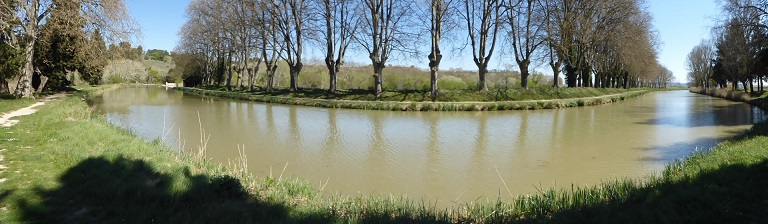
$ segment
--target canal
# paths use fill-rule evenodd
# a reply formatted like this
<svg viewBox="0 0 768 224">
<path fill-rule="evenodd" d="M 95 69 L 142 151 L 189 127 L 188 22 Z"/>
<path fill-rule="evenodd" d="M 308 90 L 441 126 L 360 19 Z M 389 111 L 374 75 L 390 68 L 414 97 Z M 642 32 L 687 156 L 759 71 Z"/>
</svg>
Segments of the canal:
<svg viewBox="0 0 768 224">
<path fill-rule="evenodd" d="M 325 185 L 325 191 L 351 196 L 372 194 L 406 196 L 418 202 L 449 206 L 475 201 L 509 199 L 508 189 L 512 194 L 535 193 L 540 189 L 590 185 L 617 178 L 643 179 L 650 174 L 660 172 L 666 164 L 683 158 L 698 150 L 704 150 L 747 130 L 755 123 L 765 120 L 765 113 L 756 107 L 683 91 L 655 92 L 609 105 L 551 110 L 462 112 L 412 112 L 333 109 L 269 104 L 194 96 L 158 87 L 127 87 L 105 93 L 94 101 L 94 107 L 111 122 L 127 129 L 148 140 L 158 140 L 175 149 L 196 152 L 201 142 L 201 127 L 207 140 L 206 155 L 215 162 L 226 164 L 239 158 L 238 148 L 244 148 L 250 173 L 262 177 L 272 175 L 309 181 L 315 186 Z"/>
</svg>

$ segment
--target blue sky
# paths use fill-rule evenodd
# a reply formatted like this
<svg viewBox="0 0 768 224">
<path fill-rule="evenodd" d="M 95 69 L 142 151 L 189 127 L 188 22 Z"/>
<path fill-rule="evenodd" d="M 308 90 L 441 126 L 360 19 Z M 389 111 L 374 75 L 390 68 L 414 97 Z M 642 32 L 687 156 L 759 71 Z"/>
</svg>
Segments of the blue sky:
<svg viewBox="0 0 768 224">
<path fill-rule="evenodd" d="M 703 39 L 709 38 L 710 29 L 715 23 L 715 18 L 719 11 L 716 0 L 649 0 L 647 5 L 654 18 L 654 26 L 658 31 L 661 42 L 659 58 L 660 63 L 664 65 L 674 73 L 678 82 L 685 82 L 687 71 L 685 67 L 685 59 L 690 50 Z M 139 22 L 143 34 L 138 43 L 145 49 L 161 49 L 170 51 L 174 49 L 179 38 L 177 33 L 186 20 L 184 13 L 190 0 L 126 0 L 130 13 Z M 459 57 L 453 56 L 444 61 L 441 67 L 449 68 L 458 67 L 475 70 L 471 57 Z M 419 67 L 426 67 L 427 60 L 423 57 L 418 60 L 411 59 L 392 62 L 397 64 L 412 65 Z M 493 68 L 501 68 L 510 58 L 505 59 L 497 57 L 498 58 L 490 63 Z M 356 57 L 360 60 L 351 59 L 365 64 L 367 57 Z M 546 71 L 546 67 L 542 66 L 537 70 Z M 352 53 L 351 57 L 362 55 Z M 310 50 L 309 54 L 319 54 Z"/>
</svg>

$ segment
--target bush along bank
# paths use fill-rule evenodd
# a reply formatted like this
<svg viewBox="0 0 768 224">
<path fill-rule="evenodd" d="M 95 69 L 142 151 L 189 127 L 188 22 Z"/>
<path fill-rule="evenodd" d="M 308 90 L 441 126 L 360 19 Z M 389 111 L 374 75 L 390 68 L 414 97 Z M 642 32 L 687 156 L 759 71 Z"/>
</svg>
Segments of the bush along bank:
<svg viewBox="0 0 768 224">
<path fill-rule="evenodd" d="M 620 101 L 642 95 L 650 90 L 639 90 L 601 96 L 566 99 L 557 99 L 535 100 L 478 102 L 416 102 L 382 101 L 339 100 L 331 99 L 320 99 L 251 94 L 247 92 L 234 92 L 184 87 L 176 87 L 175 89 L 186 93 L 195 95 L 225 98 L 269 103 L 334 108 L 373 110 L 408 111 L 484 111 L 507 110 L 523 110 L 554 109 L 572 107 L 601 105 Z"/>
</svg>

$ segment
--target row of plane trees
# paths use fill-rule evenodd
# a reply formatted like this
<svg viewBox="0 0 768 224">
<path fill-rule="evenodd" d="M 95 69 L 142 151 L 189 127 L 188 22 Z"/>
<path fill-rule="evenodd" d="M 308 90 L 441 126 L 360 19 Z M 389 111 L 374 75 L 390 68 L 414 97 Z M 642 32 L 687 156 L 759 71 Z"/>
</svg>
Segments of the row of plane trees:
<svg viewBox="0 0 768 224">
<path fill-rule="evenodd" d="M 181 40 L 175 53 L 187 85 L 211 85 L 222 82 L 230 91 L 234 88 L 254 90 L 256 77 L 263 71 L 266 82 L 264 87 L 268 92 L 274 89 L 275 72 L 280 63 L 288 67 L 290 79 L 289 90 L 299 90 L 298 81 L 309 48 L 321 52 L 328 71 L 328 92 L 337 92 L 337 77 L 347 56 L 356 52 L 369 57 L 372 68 L 373 84 L 372 89 L 377 96 L 382 93 L 382 72 L 392 59 L 427 58 L 431 83 L 430 92 L 434 99 L 438 93 L 437 82 L 444 52 L 458 52 L 476 65 L 478 91 L 488 91 L 487 79 L 492 57 L 513 61 L 519 70 L 521 88 L 528 88 L 528 80 L 532 67 L 544 67 L 551 70 L 553 85 L 557 87 L 562 73 L 567 87 L 665 87 L 673 78 L 672 73 L 658 62 L 656 33 L 652 25 L 652 20 L 643 0 L 412 0 L 407 1 L 385 0 L 193 0 L 186 11 L 188 19 L 180 31 Z"/>
</svg>

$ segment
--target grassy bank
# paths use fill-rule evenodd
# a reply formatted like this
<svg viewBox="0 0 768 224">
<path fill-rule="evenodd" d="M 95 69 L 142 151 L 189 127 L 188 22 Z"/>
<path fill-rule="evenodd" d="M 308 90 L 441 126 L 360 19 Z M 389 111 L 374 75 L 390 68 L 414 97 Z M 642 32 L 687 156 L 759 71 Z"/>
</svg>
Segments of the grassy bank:
<svg viewBox="0 0 768 224">
<path fill-rule="evenodd" d="M 16 100 L 0 100 L 0 115 L 22 108 L 32 105 L 35 101 L 34 99 L 18 99 Z"/>
<path fill-rule="evenodd" d="M 693 87 L 689 88 L 690 92 L 712 96 L 722 98 L 733 101 L 749 103 L 749 104 L 768 110 L 768 92 L 759 92 L 749 93 L 742 91 L 737 90 L 719 89 L 715 89 L 713 88 L 707 89 L 699 87 Z"/>
<path fill-rule="evenodd" d="M 215 164 L 195 156 L 181 155 L 162 145 L 143 141 L 131 133 L 107 123 L 103 117 L 94 114 L 80 98 L 94 90 L 85 90 L 67 98 L 62 102 L 52 102 L 40 107 L 38 113 L 20 118 L 21 122 L 14 127 L 0 129 L 0 153 L 3 157 L 0 178 L 0 222 L 5 223 L 233 223 L 326 223 L 330 222 L 351 223 L 409 222 L 414 223 L 589 223 L 598 222 L 621 223 L 648 223 L 671 222 L 693 223 L 766 222 L 768 208 L 768 146 L 768 130 L 765 123 L 757 125 L 745 135 L 671 165 L 661 174 L 644 181 L 616 180 L 594 186 L 547 190 L 535 195 L 517 196 L 514 200 L 502 195 L 499 201 L 483 201 L 446 210 L 436 209 L 428 204 L 398 197 L 347 197 L 324 191 L 303 181 L 290 179 L 277 174 L 269 177 L 252 177 L 242 172 L 242 165 L 236 161 L 227 166 Z"/>
<path fill-rule="evenodd" d="M 436 102 L 429 101 L 428 93 L 415 91 L 411 92 L 386 92 L 379 101 L 367 91 L 361 90 L 345 90 L 335 95 L 327 95 L 324 90 L 303 90 L 292 94 L 286 90 L 281 90 L 268 94 L 260 91 L 252 92 L 246 92 L 238 91 L 232 92 L 215 89 L 207 89 L 180 87 L 176 89 L 189 94 L 271 103 L 333 108 L 377 110 L 414 111 L 477 111 L 500 110 L 523 110 L 550 109 L 607 104 L 638 96 L 648 92 L 648 90 L 637 90 L 590 88 L 563 88 L 559 89 L 549 88 L 533 89 L 529 90 L 521 89 L 506 90 L 502 93 L 493 91 L 481 93 L 471 90 L 458 90 L 441 94 L 455 96 L 448 99 L 444 98 Z M 494 95 L 503 95 L 495 99 Z"/>
</svg>

